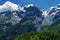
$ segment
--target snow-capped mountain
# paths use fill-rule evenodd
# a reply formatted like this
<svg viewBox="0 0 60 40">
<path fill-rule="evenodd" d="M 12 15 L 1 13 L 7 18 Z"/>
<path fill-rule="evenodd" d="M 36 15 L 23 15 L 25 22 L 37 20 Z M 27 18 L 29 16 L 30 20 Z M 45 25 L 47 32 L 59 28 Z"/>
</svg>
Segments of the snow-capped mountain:
<svg viewBox="0 0 60 40">
<path fill-rule="evenodd" d="M 41 9 L 40 9 L 34 5 L 32 4 L 26 5 L 23 7 L 20 6 L 16 4 L 12 3 L 8 1 L 7 2 L 0 6 L 0 24 L 3 24 L 11 22 L 11 23 L 15 25 L 16 24 L 22 22 L 20 23 L 25 23 L 30 20 L 34 22 L 32 23 L 34 23 L 37 30 L 37 31 L 41 30 L 47 26 L 47 25 L 51 25 L 54 21 L 60 18 L 60 4 L 56 6 L 52 7 L 47 11 L 45 11 Z"/>
<path fill-rule="evenodd" d="M 56 6 L 51 7 L 49 11 L 48 12 L 49 18 L 53 20 L 51 21 L 55 21 L 60 18 L 60 4 L 59 4 Z"/>
</svg>

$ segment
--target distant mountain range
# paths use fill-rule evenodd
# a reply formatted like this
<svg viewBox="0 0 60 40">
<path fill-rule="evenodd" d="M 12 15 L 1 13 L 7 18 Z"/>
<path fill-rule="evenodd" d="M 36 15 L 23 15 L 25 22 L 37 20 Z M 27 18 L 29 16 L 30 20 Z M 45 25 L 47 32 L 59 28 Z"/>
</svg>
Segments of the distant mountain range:
<svg viewBox="0 0 60 40">
<path fill-rule="evenodd" d="M 57 5 L 57 6 L 53 6 L 53 7 L 51 7 L 49 10 L 43 10 L 41 8 L 38 8 L 37 6 L 34 5 L 34 4 L 25 5 L 24 7 L 21 7 L 20 5 L 15 4 L 8 1 L 7 2 L 0 6 L 0 36 L 5 36 L 5 35 L 8 36 L 9 35 L 9 37 L 11 37 L 10 35 L 14 35 L 12 36 L 13 39 L 13 36 L 15 36 L 16 34 L 21 34 L 26 32 L 40 31 L 43 30 L 47 28 L 48 30 L 53 30 L 54 29 L 55 30 L 56 28 L 59 29 L 60 28 L 60 20 L 57 19 L 60 19 L 60 4 Z M 56 25 L 59 25 L 56 27 Z M 59 23 L 59 24 L 58 23 Z M 52 26 L 52 27 L 51 27 Z M 54 27 L 55 27 L 55 28 Z"/>
<path fill-rule="evenodd" d="M 58 19 L 60 18 L 60 4 L 59 4 L 56 6 L 51 7 L 48 11 L 42 10 L 40 7 L 40 9 L 34 5 L 33 4 L 25 5 L 24 7 L 20 7 L 19 5 L 12 3 L 8 1 L 6 3 L 0 6 L 0 24 L 8 23 L 10 22 L 15 25 L 16 24 L 20 22 L 25 22 L 29 20 L 32 20 L 35 25 L 35 27 L 36 27 L 38 31 L 43 29 L 44 28 L 48 25 L 50 25 Z M 2 23 L 2 22 L 3 22 L 4 23 Z"/>
</svg>

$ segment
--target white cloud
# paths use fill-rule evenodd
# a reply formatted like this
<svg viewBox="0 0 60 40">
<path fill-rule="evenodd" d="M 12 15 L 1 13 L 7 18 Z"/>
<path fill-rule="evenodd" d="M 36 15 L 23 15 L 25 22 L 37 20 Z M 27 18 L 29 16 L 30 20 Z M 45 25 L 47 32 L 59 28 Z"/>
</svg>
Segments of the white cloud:
<svg viewBox="0 0 60 40">
<path fill-rule="evenodd" d="M 20 6 L 9 1 L 6 2 L 2 5 L 0 5 L 0 12 L 9 11 L 7 10 L 11 11 L 15 11 L 16 10 L 26 12 L 26 10 L 24 10 L 24 7 L 28 8 L 29 7 L 34 5 L 32 4 L 26 5 L 23 7 Z"/>
<path fill-rule="evenodd" d="M 9 1 L 8 1 L 2 5 L 0 5 L 0 12 L 11 10 L 10 11 L 18 10 L 23 11 L 21 6 L 20 9 L 18 5 L 13 3 Z"/>
<path fill-rule="evenodd" d="M 0 6 L 0 11 L 4 11 L 11 10 L 9 11 L 18 10 L 18 5 L 10 2 L 8 0 L 7 2 Z"/>
</svg>

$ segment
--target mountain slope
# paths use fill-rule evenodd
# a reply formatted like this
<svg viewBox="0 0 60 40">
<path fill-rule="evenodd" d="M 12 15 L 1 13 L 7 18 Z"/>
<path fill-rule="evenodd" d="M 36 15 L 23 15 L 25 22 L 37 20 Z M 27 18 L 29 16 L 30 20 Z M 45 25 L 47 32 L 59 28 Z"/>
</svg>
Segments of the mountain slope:
<svg viewBox="0 0 60 40">
<path fill-rule="evenodd" d="M 52 25 L 48 27 L 47 30 L 56 31 L 54 32 L 59 31 L 60 31 L 60 19 L 57 20 L 57 21 L 52 24 L 50 24 Z"/>
<path fill-rule="evenodd" d="M 48 24 L 49 25 L 50 25 L 60 18 L 60 5 L 55 6 L 50 8 L 48 11 L 43 11 L 45 10 L 40 9 L 34 5 L 32 4 L 27 5 L 23 7 L 20 7 L 19 5 L 12 3 L 8 1 L 7 2 L 0 6 L 0 25 L 4 25 L 6 23 L 10 23 L 11 21 L 12 25 L 18 24 L 21 23 L 19 24 L 23 23 L 27 23 L 26 22 L 31 20 L 32 22 L 35 26 L 34 26 L 38 32 L 39 31 L 40 31 L 46 28 Z M 14 8 L 15 6 L 15 10 Z M 9 4 L 9 5 L 8 6 L 8 4 Z M 9 8 L 10 8 L 10 9 L 9 10 Z M 5 9 L 6 9 L 6 10 L 5 11 Z"/>
</svg>

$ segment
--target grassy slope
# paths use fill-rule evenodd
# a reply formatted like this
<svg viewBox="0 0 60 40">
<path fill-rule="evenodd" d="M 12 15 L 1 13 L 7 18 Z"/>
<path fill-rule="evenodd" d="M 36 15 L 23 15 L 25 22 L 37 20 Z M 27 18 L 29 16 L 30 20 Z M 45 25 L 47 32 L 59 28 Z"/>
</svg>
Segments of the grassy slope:
<svg viewBox="0 0 60 40">
<path fill-rule="evenodd" d="M 55 32 L 48 31 L 44 31 L 42 32 L 34 32 L 26 33 L 22 35 L 18 36 L 15 37 L 14 40 L 60 40 L 60 34 Z"/>
</svg>

